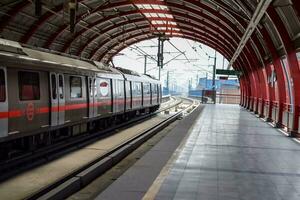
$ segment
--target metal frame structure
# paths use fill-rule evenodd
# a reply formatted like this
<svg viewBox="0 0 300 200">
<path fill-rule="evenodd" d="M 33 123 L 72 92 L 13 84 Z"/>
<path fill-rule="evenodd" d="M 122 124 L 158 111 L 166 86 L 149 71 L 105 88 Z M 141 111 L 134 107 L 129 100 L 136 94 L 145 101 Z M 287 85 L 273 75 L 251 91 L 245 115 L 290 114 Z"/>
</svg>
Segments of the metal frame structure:
<svg viewBox="0 0 300 200">
<path fill-rule="evenodd" d="M 189 39 L 203 43 L 215 49 L 222 54 L 229 60 L 234 59 L 233 68 L 242 72 L 240 79 L 242 99 L 241 97 L 241 105 L 267 119 L 275 122 L 278 127 L 285 127 L 290 130 L 292 136 L 299 136 L 300 77 L 299 58 L 298 50 L 300 46 L 300 0 L 275 0 L 271 1 L 239 0 L 151 0 L 77 0 L 76 15 L 76 20 L 74 24 L 74 34 L 70 30 L 70 13 L 65 0 L 42 1 L 42 9 L 39 16 L 35 16 L 35 4 L 33 0 L 15 1 L 7 0 L 5 5 L 0 4 L 0 15 L 1 19 L 0 28 L 2 37 L 26 44 L 108 63 L 112 57 L 125 48 L 140 41 L 157 37 L 157 34 L 163 33 L 171 37 L 179 37 Z"/>
</svg>

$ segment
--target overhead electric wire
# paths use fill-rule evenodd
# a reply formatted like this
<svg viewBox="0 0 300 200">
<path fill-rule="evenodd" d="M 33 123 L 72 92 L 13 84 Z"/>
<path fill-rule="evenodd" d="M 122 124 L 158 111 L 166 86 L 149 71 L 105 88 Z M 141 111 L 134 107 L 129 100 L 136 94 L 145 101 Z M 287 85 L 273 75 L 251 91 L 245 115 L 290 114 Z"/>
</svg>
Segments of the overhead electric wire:
<svg viewBox="0 0 300 200">
<path fill-rule="evenodd" d="M 168 40 L 167 40 L 169 44 L 170 44 L 178 51 L 183 54 L 187 61 L 190 62 L 188 58 L 185 53 L 185 52 L 182 51 L 176 47 L 173 43 Z"/>
<path fill-rule="evenodd" d="M 157 62 L 157 61 L 154 57 L 150 55 L 140 48 L 138 46 L 134 45 L 134 47 L 129 46 L 128 48 L 132 50 L 134 50 L 138 52 L 137 54 L 140 54 L 148 56 L 148 57 Z"/>
<path fill-rule="evenodd" d="M 189 41 L 186 39 L 186 41 L 191 48 L 193 49 L 196 54 L 198 54 L 201 58 L 206 59 L 206 57 L 202 56 L 197 50 L 195 45 L 195 47 L 191 45 Z M 206 52 L 205 51 L 205 53 L 206 53 Z"/>
</svg>

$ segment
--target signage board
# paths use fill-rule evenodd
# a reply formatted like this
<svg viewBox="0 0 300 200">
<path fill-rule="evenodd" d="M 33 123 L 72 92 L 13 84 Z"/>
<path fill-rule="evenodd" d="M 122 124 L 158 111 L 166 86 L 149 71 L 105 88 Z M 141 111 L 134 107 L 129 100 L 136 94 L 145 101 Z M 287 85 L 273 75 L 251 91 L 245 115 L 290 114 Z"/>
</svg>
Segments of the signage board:
<svg viewBox="0 0 300 200">
<path fill-rule="evenodd" d="M 241 72 L 240 71 L 232 70 L 220 69 L 216 69 L 216 74 L 222 75 L 226 75 L 230 76 L 228 75 L 236 76 L 240 76 L 241 74 Z"/>
</svg>

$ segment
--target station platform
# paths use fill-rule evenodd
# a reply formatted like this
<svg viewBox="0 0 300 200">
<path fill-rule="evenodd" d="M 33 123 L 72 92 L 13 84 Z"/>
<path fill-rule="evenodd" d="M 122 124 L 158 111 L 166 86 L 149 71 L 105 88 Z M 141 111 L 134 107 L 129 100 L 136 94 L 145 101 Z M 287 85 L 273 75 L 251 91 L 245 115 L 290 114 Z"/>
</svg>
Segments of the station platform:
<svg viewBox="0 0 300 200">
<path fill-rule="evenodd" d="M 300 200 L 300 144 L 295 140 L 286 136 L 279 131 L 249 112 L 237 105 L 205 105 L 203 111 L 193 113 L 179 122 L 173 130 L 104 191 L 95 199 L 131 199 L 174 199 L 233 200 L 237 199 L 250 200 Z"/>
</svg>

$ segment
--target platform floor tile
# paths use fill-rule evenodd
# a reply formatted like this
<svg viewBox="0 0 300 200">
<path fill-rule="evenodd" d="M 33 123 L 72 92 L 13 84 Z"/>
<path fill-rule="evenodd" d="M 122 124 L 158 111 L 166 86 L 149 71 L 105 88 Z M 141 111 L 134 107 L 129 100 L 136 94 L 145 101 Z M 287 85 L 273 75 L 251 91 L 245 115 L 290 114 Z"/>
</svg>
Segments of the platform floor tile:
<svg viewBox="0 0 300 200">
<path fill-rule="evenodd" d="M 283 134 L 244 109 L 236 105 L 206 105 L 202 114 L 197 120 L 196 124 L 178 158 L 174 161 L 155 198 L 161 200 L 174 199 L 229 200 L 239 199 L 244 200 L 300 200 L 300 144 Z"/>
</svg>

